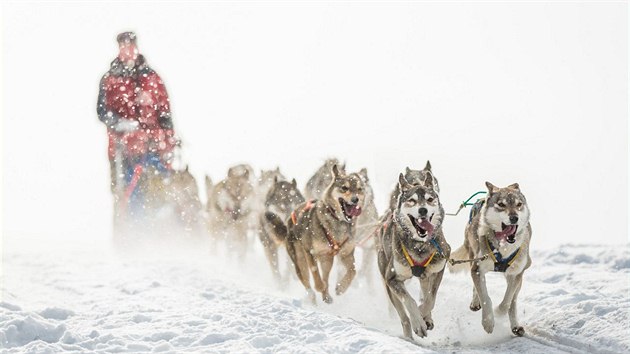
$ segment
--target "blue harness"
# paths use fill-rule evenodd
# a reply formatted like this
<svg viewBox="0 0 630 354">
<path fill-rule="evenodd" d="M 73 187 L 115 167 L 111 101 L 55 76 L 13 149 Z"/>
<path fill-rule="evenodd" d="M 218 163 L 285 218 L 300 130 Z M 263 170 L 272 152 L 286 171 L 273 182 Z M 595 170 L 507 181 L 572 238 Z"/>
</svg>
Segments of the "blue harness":
<svg viewBox="0 0 630 354">
<path fill-rule="evenodd" d="M 491 252 L 491 256 L 493 257 L 494 263 L 494 272 L 505 272 L 518 256 L 520 252 L 522 247 L 520 247 L 514 252 L 510 255 L 504 259 L 501 254 L 489 241 L 486 236 L 486 242 Z"/>
</svg>

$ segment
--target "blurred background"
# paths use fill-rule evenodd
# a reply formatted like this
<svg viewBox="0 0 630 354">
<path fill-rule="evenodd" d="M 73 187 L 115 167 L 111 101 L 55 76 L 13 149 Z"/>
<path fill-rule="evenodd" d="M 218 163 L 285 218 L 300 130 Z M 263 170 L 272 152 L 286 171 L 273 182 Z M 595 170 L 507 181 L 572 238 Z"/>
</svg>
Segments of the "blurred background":
<svg viewBox="0 0 630 354">
<path fill-rule="evenodd" d="M 534 234 L 533 248 L 546 248 L 565 243 L 622 243 L 628 241 L 628 15 L 626 3 L 362 3 L 154 3 L 138 2 L 32 3 L 2 2 L 2 123 L 3 237 L 54 238 L 61 243 L 75 239 L 110 238 L 112 214 L 106 132 L 95 114 L 99 80 L 117 54 L 116 34 L 129 30 L 137 32 L 139 50 L 164 81 L 170 96 L 175 129 L 183 141 L 183 156 L 202 187 L 204 173 L 219 181 L 232 164 L 247 162 L 258 170 L 279 167 L 288 178 L 295 177 L 301 186 L 328 156 L 345 160 L 351 172 L 367 166 L 381 213 L 399 173 L 407 166 L 420 169 L 429 158 L 440 183 L 442 204 L 452 213 L 470 194 L 483 189 L 486 179 L 501 187 L 518 181 L 530 204 Z M 461 245 L 467 213 L 446 220 L 445 235 L 453 246 Z"/>
</svg>

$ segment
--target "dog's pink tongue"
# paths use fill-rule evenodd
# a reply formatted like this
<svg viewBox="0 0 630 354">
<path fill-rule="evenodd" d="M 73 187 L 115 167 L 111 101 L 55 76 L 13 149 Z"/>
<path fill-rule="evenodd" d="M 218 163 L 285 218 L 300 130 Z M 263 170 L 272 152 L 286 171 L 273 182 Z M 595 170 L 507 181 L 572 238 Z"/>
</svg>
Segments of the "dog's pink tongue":
<svg viewBox="0 0 630 354">
<path fill-rule="evenodd" d="M 423 219 L 420 223 L 419 225 L 425 230 L 427 231 L 428 235 L 432 235 L 434 230 L 434 226 L 426 219 Z"/>
<path fill-rule="evenodd" d="M 350 216 L 355 217 L 360 215 L 362 211 L 361 207 L 356 206 L 352 206 L 354 207 L 351 207 L 349 212 Z"/>
<path fill-rule="evenodd" d="M 509 236 L 515 233 L 516 229 L 516 225 L 509 225 L 503 230 L 495 233 L 496 238 L 502 239 L 506 239 L 508 235 Z"/>
</svg>

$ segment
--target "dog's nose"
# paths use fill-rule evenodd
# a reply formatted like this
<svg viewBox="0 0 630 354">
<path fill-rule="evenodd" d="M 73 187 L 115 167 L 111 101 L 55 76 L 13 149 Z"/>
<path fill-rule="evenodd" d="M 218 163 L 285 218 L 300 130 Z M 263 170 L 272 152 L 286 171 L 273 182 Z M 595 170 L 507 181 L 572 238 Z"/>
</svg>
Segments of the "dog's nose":
<svg viewBox="0 0 630 354">
<path fill-rule="evenodd" d="M 516 224 L 518 221 L 518 216 L 514 215 L 511 215 L 509 218 L 509 219 L 511 223 L 512 224 Z"/>
<path fill-rule="evenodd" d="M 357 202 L 358 204 L 359 198 L 357 196 L 353 196 L 351 199 L 352 203 L 356 204 Z"/>
<path fill-rule="evenodd" d="M 428 210 L 426 208 L 422 207 L 423 208 L 419 208 L 419 213 L 420 217 L 426 217 L 428 213 Z"/>
</svg>

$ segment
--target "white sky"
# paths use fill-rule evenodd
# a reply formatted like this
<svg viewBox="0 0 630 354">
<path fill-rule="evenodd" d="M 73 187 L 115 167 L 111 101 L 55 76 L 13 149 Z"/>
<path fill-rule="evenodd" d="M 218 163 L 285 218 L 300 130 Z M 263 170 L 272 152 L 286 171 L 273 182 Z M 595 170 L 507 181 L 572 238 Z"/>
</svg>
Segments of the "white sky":
<svg viewBox="0 0 630 354">
<path fill-rule="evenodd" d="M 485 179 L 502 186 L 518 181 L 529 200 L 534 231 L 534 247 L 549 247 L 564 243 L 619 243 L 628 241 L 628 50 L 627 5 L 623 3 L 402 3 L 212 4 L 190 3 L 61 3 L 2 3 L 3 118 L 3 236 L 72 237 L 88 238 L 110 234 L 111 206 L 105 129 L 95 115 L 99 80 L 117 53 L 116 34 L 125 30 L 136 30 L 140 50 L 165 81 L 171 98 L 175 127 L 184 140 L 186 160 L 199 179 L 207 172 L 216 180 L 222 178 L 229 164 L 248 161 L 258 169 L 279 166 L 302 185 L 328 155 L 347 160 L 350 170 L 368 167 L 381 211 L 398 174 L 406 166 L 420 168 L 430 158 L 442 189 L 442 201 L 448 211 L 454 211 L 462 200 L 483 187 Z M 446 219 L 445 234 L 452 246 L 461 244 L 466 216 Z"/>
</svg>

